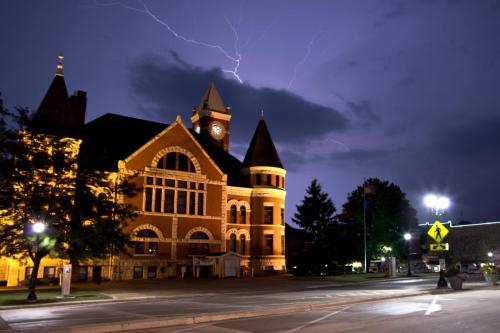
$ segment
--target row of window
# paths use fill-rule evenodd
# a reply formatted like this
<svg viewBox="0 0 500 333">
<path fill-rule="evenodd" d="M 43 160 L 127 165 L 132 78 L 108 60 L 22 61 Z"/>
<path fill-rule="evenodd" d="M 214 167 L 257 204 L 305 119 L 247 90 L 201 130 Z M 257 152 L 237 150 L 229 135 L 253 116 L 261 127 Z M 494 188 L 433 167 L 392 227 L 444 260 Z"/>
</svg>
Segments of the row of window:
<svg viewBox="0 0 500 333">
<path fill-rule="evenodd" d="M 233 252 L 237 252 L 243 255 L 247 254 L 246 253 L 246 236 L 244 235 L 240 235 L 239 244 L 239 251 L 237 251 L 237 238 L 235 234 L 231 234 L 230 236 L 229 243 L 229 250 Z"/>
<path fill-rule="evenodd" d="M 204 215 L 205 184 L 200 183 L 169 179 L 146 177 L 146 184 L 144 188 L 144 211 L 149 212 L 186 214 L 195 215 Z"/>
<path fill-rule="evenodd" d="M 239 216 L 239 222 L 238 217 L 237 209 L 236 205 L 231 205 L 230 210 L 229 219 L 229 223 L 234 224 L 238 223 L 241 224 L 246 224 L 247 216 L 246 207 L 242 206 L 240 207 Z M 274 224 L 274 206 L 264 206 L 264 224 Z M 284 208 L 281 208 L 280 213 L 280 222 L 283 227 L 285 224 L 285 213 Z"/>
<path fill-rule="evenodd" d="M 278 187 L 283 188 L 285 188 L 285 177 L 280 176 L 278 175 L 274 175 L 274 183 L 273 180 L 273 175 L 269 174 L 256 174 L 256 185 L 265 185 Z"/>
<path fill-rule="evenodd" d="M 158 242 L 154 241 L 135 241 L 135 254 L 158 255 Z M 239 248 L 237 245 L 237 237 L 235 234 L 231 234 L 229 240 L 229 250 L 235 252 L 242 254 L 246 254 L 246 235 L 240 235 L 239 240 Z M 209 243 L 190 243 L 189 246 L 188 254 L 193 255 L 205 255 L 209 254 Z M 274 234 L 264 234 L 264 254 L 269 255 L 274 254 L 273 244 L 274 240 Z M 153 231 L 149 229 L 139 230 L 136 235 L 137 237 L 152 238 L 158 238 L 157 234 Z M 195 240 L 208 240 L 209 238 L 207 234 L 198 230 L 191 235 L 190 239 Z M 281 254 L 285 255 L 285 236 L 281 234 Z"/>
</svg>

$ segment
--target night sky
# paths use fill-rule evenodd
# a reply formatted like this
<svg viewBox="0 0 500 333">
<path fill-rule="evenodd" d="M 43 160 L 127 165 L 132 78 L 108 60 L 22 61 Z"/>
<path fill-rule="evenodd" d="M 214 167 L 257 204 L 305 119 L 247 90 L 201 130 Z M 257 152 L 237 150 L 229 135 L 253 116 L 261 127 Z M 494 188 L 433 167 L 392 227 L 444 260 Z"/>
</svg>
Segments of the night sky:
<svg viewBox="0 0 500 333">
<path fill-rule="evenodd" d="M 254 1 L 65 1 L 22 1 L 6 0 L 0 2 L 0 88 L 6 107 L 25 106 L 36 109 L 55 74 L 57 54 L 65 54 L 64 72 L 69 91 L 83 90 L 88 92 L 87 121 L 109 112 L 168 123 L 173 122 L 178 113 L 189 126 L 192 107 L 198 104 L 209 83 L 214 80 L 226 105 L 232 106 L 231 152 L 242 160 L 262 110 L 287 171 L 287 221 L 291 218 L 310 181 L 316 177 L 330 194 L 339 211 L 349 192 L 371 176 L 395 182 L 407 193 L 421 220 L 429 217 L 422 203 L 422 196 L 430 191 L 449 195 L 453 204 L 449 212 L 452 219 L 479 222 L 500 220 L 500 1 L 367 1 Z"/>
</svg>

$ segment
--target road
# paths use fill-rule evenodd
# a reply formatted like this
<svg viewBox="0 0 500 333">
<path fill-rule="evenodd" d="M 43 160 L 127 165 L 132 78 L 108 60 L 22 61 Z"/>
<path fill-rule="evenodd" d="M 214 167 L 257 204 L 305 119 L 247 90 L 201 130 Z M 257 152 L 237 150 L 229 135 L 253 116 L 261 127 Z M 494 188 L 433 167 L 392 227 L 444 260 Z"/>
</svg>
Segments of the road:
<svg viewBox="0 0 500 333">
<path fill-rule="evenodd" d="M 137 330 L 133 333 L 149 333 L 153 332 L 166 333 L 196 332 L 203 333 L 232 333 L 255 332 L 263 333 L 270 332 L 334 332 L 338 333 L 343 332 L 398 333 L 402 332 L 409 333 L 416 332 L 421 333 L 500 332 L 500 310 L 498 306 L 500 298 L 500 289 L 459 292 L 442 295 L 429 295 L 358 304 L 315 311 L 293 313 L 289 314 L 218 322 L 187 326 L 172 327 L 152 330 Z"/>
<path fill-rule="evenodd" d="M 361 311 L 362 316 L 354 321 L 363 323 L 372 311 L 367 303 L 346 307 L 345 304 L 414 294 L 424 290 L 433 290 L 437 280 L 416 278 L 388 281 L 383 281 L 346 285 L 337 285 L 323 281 L 301 281 L 287 279 L 265 280 L 247 280 L 199 281 L 183 282 L 174 287 L 170 285 L 143 285 L 147 288 L 137 288 L 131 291 L 130 287 L 112 291 L 115 298 L 124 300 L 111 302 L 30 307 L 0 311 L 0 326 L 18 331 L 52 332 L 58 329 L 86 325 L 101 325 L 125 322 L 135 322 L 148 323 L 167 318 L 177 318 L 206 314 L 223 314 L 238 311 L 244 312 L 260 311 L 260 315 L 272 313 L 272 309 L 306 305 L 331 306 L 330 310 L 318 310 L 300 313 L 300 309 L 292 309 L 299 312 L 284 318 L 276 317 L 277 324 L 294 323 L 299 326 L 304 322 L 312 321 L 326 316 L 324 320 L 320 320 L 317 325 L 322 325 L 334 319 L 346 316 L 356 317 L 356 311 Z M 397 309 L 415 306 L 408 298 L 397 301 L 384 301 L 378 311 L 384 311 L 398 313 Z M 255 325 L 255 332 L 261 332 L 257 324 L 262 319 L 246 319 L 251 327 Z M 417 302 L 422 309 L 433 300 L 424 299 Z M 144 298 L 135 300 L 125 298 L 139 294 Z M 194 328 L 208 330 L 217 326 L 206 326 Z M 472 291 L 454 294 L 465 297 Z M 268 320 L 262 332 L 266 332 Z M 231 321 L 228 325 L 238 325 Z M 392 314 L 384 314 L 391 318 Z M 441 300 L 447 302 L 445 297 Z"/>
</svg>

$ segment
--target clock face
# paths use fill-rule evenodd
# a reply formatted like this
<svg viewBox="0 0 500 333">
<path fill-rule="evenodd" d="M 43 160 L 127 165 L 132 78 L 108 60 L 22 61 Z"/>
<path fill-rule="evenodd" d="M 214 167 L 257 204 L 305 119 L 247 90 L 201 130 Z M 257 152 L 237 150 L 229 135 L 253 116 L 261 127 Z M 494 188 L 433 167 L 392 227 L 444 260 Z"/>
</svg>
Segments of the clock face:
<svg viewBox="0 0 500 333">
<path fill-rule="evenodd" d="M 223 125 L 221 123 L 217 122 L 213 122 L 210 126 L 210 133 L 212 136 L 214 138 L 218 140 L 222 139 L 223 138 L 225 134 L 225 130 Z"/>
</svg>

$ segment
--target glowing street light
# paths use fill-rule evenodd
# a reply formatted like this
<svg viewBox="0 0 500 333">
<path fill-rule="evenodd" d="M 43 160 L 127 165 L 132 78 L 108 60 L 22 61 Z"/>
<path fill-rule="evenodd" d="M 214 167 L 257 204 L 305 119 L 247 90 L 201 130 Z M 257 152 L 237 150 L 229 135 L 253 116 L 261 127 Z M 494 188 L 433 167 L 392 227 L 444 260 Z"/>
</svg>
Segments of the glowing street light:
<svg viewBox="0 0 500 333">
<path fill-rule="evenodd" d="M 41 222 L 37 222 L 35 223 L 34 223 L 32 228 L 35 233 L 38 234 L 42 233 L 45 229 L 45 224 Z"/>
<path fill-rule="evenodd" d="M 405 233 L 403 237 L 404 237 L 405 241 L 407 241 L 408 250 L 407 267 L 407 276 L 412 276 L 411 272 L 410 263 L 410 243 L 409 241 L 411 240 L 412 236 L 410 233 Z"/>
<path fill-rule="evenodd" d="M 450 205 L 450 199 L 444 196 L 438 196 L 433 194 L 429 194 L 424 197 L 424 204 L 433 211 L 433 213 L 437 216 L 441 215 Z"/>
<path fill-rule="evenodd" d="M 489 258 L 492 258 L 493 256 L 493 252 L 489 251 L 487 254 Z"/>
</svg>

